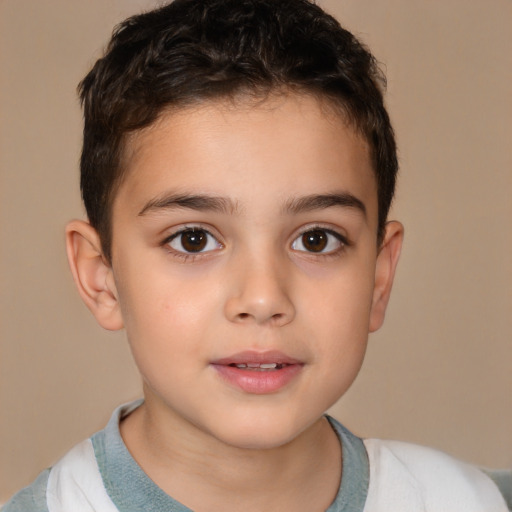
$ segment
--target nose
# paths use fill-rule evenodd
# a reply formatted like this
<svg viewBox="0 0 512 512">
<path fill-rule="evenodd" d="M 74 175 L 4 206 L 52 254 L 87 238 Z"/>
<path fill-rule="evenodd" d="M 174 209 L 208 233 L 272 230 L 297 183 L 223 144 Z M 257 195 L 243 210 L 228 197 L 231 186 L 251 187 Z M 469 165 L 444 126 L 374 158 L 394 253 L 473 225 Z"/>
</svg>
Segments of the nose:
<svg viewBox="0 0 512 512">
<path fill-rule="evenodd" d="M 230 266 L 229 273 L 229 293 L 225 303 L 225 314 L 229 321 L 236 323 L 252 323 L 262 325 L 283 326 L 291 322 L 295 316 L 295 308 L 288 292 L 291 285 L 290 278 L 284 266 L 272 261 L 257 261 L 245 259 L 244 262 Z"/>
</svg>

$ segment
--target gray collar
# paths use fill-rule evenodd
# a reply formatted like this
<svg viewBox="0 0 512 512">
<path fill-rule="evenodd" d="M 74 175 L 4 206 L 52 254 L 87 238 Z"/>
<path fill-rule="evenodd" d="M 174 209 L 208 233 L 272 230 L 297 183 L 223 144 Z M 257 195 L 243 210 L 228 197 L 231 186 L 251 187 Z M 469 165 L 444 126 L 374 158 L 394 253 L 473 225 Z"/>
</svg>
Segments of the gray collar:
<svg viewBox="0 0 512 512">
<path fill-rule="evenodd" d="M 119 430 L 119 420 L 141 405 L 142 399 L 122 406 L 116 409 L 105 429 L 95 434 L 92 438 L 95 454 L 106 490 L 112 500 L 120 512 L 191 512 L 190 509 L 178 502 L 164 492 L 146 475 L 128 451 L 121 437 Z M 362 512 L 367 496 L 369 480 L 369 467 L 367 454 L 362 440 L 351 433 L 336 420 L 328 416 L 328 420 L 341 442 L 343 457 L 343 476 L 337 496 L 326 512 Z"/>
</svg>

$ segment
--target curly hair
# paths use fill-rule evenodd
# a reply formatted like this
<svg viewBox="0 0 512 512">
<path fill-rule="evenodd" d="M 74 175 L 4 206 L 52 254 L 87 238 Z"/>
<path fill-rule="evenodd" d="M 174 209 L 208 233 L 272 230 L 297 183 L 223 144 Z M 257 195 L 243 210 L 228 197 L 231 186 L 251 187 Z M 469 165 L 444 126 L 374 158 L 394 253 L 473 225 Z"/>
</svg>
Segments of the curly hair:
<svg viewBox="0 0 512 512">
<path fill-rule="evenodd" d="M 378 240 L 381 239 L 394 191 L 398 166 L 394 134 L 383 100 L 385 78 L 372 54 L 349 32 L 341 27 L 335 19 L 309 0 L 175 0 L 169 4 L 149 12 L 131 17 L 116 27 L 103 57 L 99 59 L 79 85 L 79 92 L 84 111 L 84 129 L 81 162 L 81 193 L 90 223 L 99 232 L 104 256 L 111 261 L 111 212 L 113 199 L 123 178 L 122 154 L 127 134 L 151 125 L 165 111 L 220 98 L 234 98 L 245 95 L 261 98 L 275 90 L 289 90 L 325 98 L 340 109 L 346 119 L 366 140 L 369 146 L 378 189 Z"/>
</svg>

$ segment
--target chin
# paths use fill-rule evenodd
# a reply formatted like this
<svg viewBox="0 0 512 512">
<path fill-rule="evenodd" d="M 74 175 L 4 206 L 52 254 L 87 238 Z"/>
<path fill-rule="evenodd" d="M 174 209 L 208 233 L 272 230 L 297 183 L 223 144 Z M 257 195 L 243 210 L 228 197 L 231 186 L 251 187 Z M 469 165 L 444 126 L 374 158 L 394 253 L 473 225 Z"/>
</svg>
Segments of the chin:
<svg viewBox="0 0 512 512">
<path fill-rule="evenodd" d="M 227 437 L 223 440 L 226 444 L 235 448 L 246 450 L 256 450 L 260 451 L 277 449 L 291 442 L 296 436 L 292 435 L 284 435 L 280 433 L 273 433 L 269 435 L 268 433 L 263 434 L 260 432 L 246 432 L 242 433 L 238 432 L 235 435 Z"/>
<path fill-rule="evenodd" d="M 251 450 L 272 450 L 286 445 L 294 440 L 312 424 L 320 418 L 316 418 L 310 422 L 301 421 L 295 418 L 286 417 L 267 414 L 265 416 L 237 418 L 228 423 L 229 429 L 224 428 L 217 435 L 213 433 L 217 438 L 226 444 L 237 448 Z"/>
</svg>

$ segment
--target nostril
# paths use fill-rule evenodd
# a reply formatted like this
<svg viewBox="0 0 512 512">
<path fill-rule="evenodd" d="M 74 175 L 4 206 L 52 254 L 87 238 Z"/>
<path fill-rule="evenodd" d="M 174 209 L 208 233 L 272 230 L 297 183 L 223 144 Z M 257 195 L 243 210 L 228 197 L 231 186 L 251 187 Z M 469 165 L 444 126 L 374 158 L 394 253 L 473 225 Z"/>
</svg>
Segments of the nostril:
<svg viewBox="0 0 512 512">
<path fill-rule="evenodd" d="M 266 324 L 276 326 L 285 325 L 295 317 L 295 310 L 287 295 L 280 292 L 278 296 L 275 289 L 271 292 L 275 294 L 270 296 L 270 292 L 258 295 L 254 291 L 248 292 L 239 296 L 229 297 L 226 301 L 224 309 L 224 313 L 229 321 L 240 324 L 248 325 L 253 323 L 258 324 Z"/>
<path fill-rule="evenodd" d="M 273 314 L 270 320 L 272 324 L 279 325 L 283 323 L 287 323 L 286 321 L 286 317 L 287 315 L 282 313 Z"/>
</svg>

